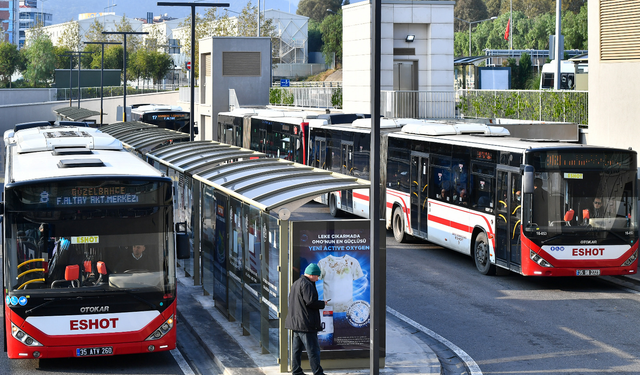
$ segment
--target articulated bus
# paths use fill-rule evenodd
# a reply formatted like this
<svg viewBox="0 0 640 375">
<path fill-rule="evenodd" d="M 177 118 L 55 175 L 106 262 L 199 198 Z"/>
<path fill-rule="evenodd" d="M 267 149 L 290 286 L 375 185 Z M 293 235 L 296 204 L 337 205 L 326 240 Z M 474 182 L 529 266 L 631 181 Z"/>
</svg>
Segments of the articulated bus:
<svg viewBox="0 0 640 375">
<path fill-rule="evenodd" d="M 408 119 L 382 119 L 381 124 L 381 180 L 386 192 L 386 225 L 399 243 L 415 237 L 470 255 L 481 273 L 493 274 L 498 266 L 524 275 L 559 276 L 631 275 L 637 271 L 637 164 L 635 151 L 509 137 L 507 129 L 482 124 L 438 122 Z M 356 120 L 352 125 L 310 127 L 312 166 L 339 171 L 366 179 L 370 146 L 370 120 Z M 368 218 L 369 194 L 368 190 L 357 190 L 350 197 L 345 191 L 328 194 L 329 206 Z M 597 214 L 593 202 L 601 204 Z"/>
<path fill-rule="evenodd" d="M 345 114 L 337 113 L 319 114 L 303 111 L 281 111 L 269 109 L 261 109 L 241 108 L 230 112 L 222 112 L 218 114 L 217 131 L 218 141 L 224 143 L 265 153 L 271 157 L 281 158 L 303 164 L 307 164 L 309 159 L 308 153 L 309 147 L 309 126 L 317 126 L 334 123 L 350 123 L 359 118 L 364 118 L 364 115 L 356 114 Z"/>
<path fill-rule="evenodd" d="M 20 124 L 5 133 L 6 161 L 3 210 L 4 308 L 4 346 L 9 358 L 35 359 L 40 358 L 100 356 L 172 350 L 176 345 L 176 280 L 175 267 L 176 249 L 179 258 L 188 257 L 188 241 L 185 234 L 174 234 L 172 181 L 148 164 L 124 150 L 118 140 L 95 129 L 54 123 L 36 127 Z"/>
<path fill-rule="evenodd" d="M 178 106 L 159 105 L 151 104 L 136 107 L 131 109 L 131 120 L 156 125 L 161 128 L 166 128 L 172 130 L 180 131 L 189 134 L 190 132 L 190 112 L 182 110 L 182 107 Z"/>
</svg>

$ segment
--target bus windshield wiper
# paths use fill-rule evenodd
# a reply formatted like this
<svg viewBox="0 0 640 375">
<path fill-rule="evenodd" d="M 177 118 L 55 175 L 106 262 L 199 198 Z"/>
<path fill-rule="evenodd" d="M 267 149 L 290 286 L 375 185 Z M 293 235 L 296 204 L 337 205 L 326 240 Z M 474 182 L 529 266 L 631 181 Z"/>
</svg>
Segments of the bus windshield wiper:
<svg viewBox="0 0 640 375">
<path fill-rule="evenodd" d="M 29 315 L 30 314 L 34 311 L 42 307 L 44 307 L 54 302 L 62 300 L 82 300 L 85 298 L 81 296 L 77 296 L 71 298 L 59 297 L 47 298 L 46 301 L 30 309 L 25 311 L 25 314 Z"/>
</svg>

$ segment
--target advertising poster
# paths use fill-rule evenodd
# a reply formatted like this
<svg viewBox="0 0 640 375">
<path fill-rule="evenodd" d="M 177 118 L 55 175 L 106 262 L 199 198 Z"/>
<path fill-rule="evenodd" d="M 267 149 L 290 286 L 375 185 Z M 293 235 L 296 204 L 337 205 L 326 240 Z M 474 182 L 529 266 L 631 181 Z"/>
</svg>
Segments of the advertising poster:
<svg viewBox="0 0 640 375">
<path fill-rule="evenodd" d="M 365 220 L 325 222 L 297 222 L 293 233 L 294 269 L 294 279 L 300 277 L 309 263 L 316 263 L 322 272 L 316 285 L 320 300 L 330 300 L 321 315 L 324 330 L 318 333 L 321 350 L 352 350 L 356 349 L 369 350 L 370 316 L 370 235 L 369 222 Z"/>
</svg>

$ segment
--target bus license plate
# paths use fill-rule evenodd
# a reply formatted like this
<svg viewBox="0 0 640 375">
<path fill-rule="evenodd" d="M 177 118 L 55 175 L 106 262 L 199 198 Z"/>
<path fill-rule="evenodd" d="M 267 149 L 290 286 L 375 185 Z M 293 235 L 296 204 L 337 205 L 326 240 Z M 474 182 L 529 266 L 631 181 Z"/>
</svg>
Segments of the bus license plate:
<svg viewBox="0 0 640 375">
<path fill-rule="evenodd" d="M 576 273 L 577 276 L 598 276 L 600 275 L 600 271 L 599 269 L 596 269 L 592 270 L 577 270 Z"/>
<path fill-rule="evenodd" d="M 96 347 L 94 348 L 80 348 L 76 349 L 76 355 L 77 357 L 88 356 L 98 356 L 113 355 L 113 347 Z"/>
</svg>

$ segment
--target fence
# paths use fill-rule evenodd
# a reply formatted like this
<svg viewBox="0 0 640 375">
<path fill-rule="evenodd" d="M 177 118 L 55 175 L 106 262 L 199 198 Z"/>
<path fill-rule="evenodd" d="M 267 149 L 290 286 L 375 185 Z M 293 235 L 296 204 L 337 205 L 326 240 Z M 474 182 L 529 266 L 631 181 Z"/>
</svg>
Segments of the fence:
<svg viewBox="0 0 640 375">
<path fill-rule="evenodd" d="M 166 84 L 165 89 L 153 88 L 139 88 L 127 87 L 127 95 L 142 94 L 159 92 L 172 91 L 173 88 Z M 57 91 L 56 97 L 58 101 L 65 100 L 69 100 L 69 94 L 72 100 L 77 100 L 78 96 L 78 89 L 74 88 L 70 89 L 66 88 L 58 88 Z M 82 99 L 100 98 L 101 87 L 84 87 L 86 88 L 81 88 L 80 97 Z M 104 97 L 121 96 L 123 95 L 123 86 L 109 86 L 103 88 Z"/>
<path fill-rule="evenodd" d="M 397 118 L 455 118 L 455 95 L 455 91 L 381 91 L 381 113 L 384 117 Z"/>
<path fill-rule="evenodd" d="M 555 122 L 569 122 L 588 125 L 588 91 L 558 90 L 458 90 L 458 105 L 459 115 L 468 118 L 507 118 L 525 120 L 531 120 Z"/>
</svg>

